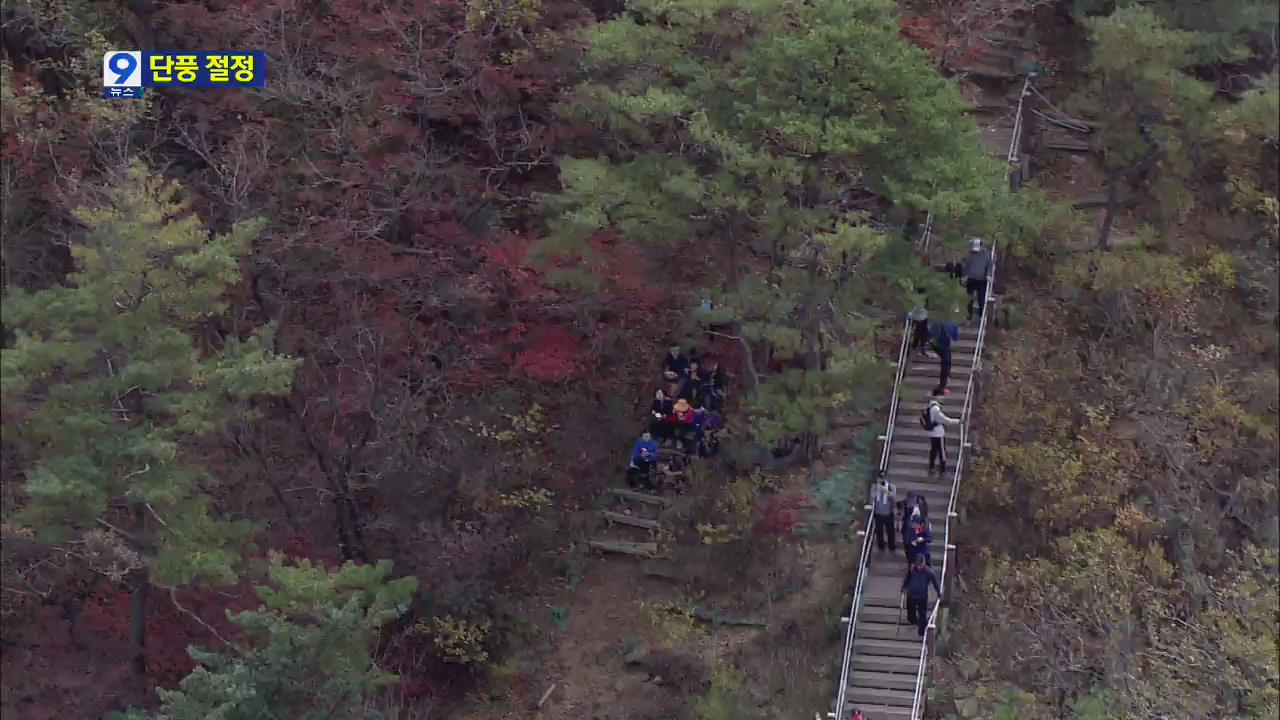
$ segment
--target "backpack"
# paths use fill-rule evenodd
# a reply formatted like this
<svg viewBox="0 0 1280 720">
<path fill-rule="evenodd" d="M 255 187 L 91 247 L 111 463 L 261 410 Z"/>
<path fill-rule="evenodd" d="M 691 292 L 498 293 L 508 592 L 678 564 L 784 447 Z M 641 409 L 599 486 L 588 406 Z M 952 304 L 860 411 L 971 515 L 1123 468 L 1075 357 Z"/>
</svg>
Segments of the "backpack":
<svg viewBox="0 0 1280 720">
<path fill-rule="evenodd" d="M 931 415 L 932 404 L 930 404 L 921 412 L 919 420 L 920 424 L 923 429 L 931 431 L 938 424 L 932 420 Z"/>
</svg>

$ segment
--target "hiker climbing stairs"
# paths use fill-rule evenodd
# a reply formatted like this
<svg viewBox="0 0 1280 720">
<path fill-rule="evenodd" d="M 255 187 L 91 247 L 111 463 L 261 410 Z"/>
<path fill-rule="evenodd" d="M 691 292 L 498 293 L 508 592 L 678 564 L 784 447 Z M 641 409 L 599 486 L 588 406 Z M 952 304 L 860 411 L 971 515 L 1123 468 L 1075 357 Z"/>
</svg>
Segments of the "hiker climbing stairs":
<svg viewBox="0 0 1280 720">
<path fill-rule="evenodd" d="M 594 550 L 647 558 L 662 557 L 659 545 L 662 527 L 661 515 L 673 502 L 668 498 L 644 492 L 620 488 L 608 488 L 602 498 L 600 514 L 606 534 L 599 535 L 589 540 L 589 547 Z"/>
<path fill-rule="evenodd" d="M 915 625 L 908 624 L 900 603 L 902 581 L 906 568 L 906 555 L 898 536 L 896 552 L 870 551 L 863 577 L 847 680 L 842 720 L 855 708 L 862 711 L 865 720 L 910 720 L 921 663 L 921 642 Z M 939 359 L 911 356 L 903 373 L 886 476 L 896 487 L 899 500 L 913 492 L 924 496 L 930 508 L 930 518 L 938 528 L 951 496 L 956 454 L 960 451 L 954 431 L 948 439 L 948 473 L 941 475 L 928 473 L 929 437 L 918 420 L 939 380 Z M 953 364 L 949 385 L 957 389 L 950 394 L 937 397 L 944 413 L 953 418 L 961 417 L 966 390 L 973 391 L 968 379 L 973 371 L 979 331 L 966 327 L 952 344 Z M 943 561 L 942 539 L 935 536 L 930 562 L 936 571 Z M 937 598 L 931 594 L 929 608 Z"/>
</svg>

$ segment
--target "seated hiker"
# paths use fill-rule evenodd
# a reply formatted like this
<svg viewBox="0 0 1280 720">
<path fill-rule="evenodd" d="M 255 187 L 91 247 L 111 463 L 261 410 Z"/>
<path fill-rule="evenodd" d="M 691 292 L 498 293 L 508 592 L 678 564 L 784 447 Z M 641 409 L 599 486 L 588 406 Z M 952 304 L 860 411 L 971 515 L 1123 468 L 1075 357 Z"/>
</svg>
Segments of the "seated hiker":
<svg viewBox="0 0 1280 720">
<path fill-rule="evenodd" d="M 923 557 L 925 564 L 930 564 L 930 551 L 929 546 L 932 539 L 931 529 L 928 522 L 920 514 L 913 514 L 903 528 L 903 540 L 908 562 L 915 556 Z"/>
<path fill-rule="evenodd" d="M 662 372 L 662 377 L 669 382 L 673 383 L 688 375 L 689 367 L 689 358 L 683 352 L 679 345 L 672 345 L 663 359 Z"/>
<path fill-rule="evenodd" d="M 719 412 L 722 408 L 726 393 L 727 383 L 725 373 L 714 356 L 705 357 L 699 366 L 698 373 L 697 405 Z"/>
<path fill-rule="evenodd" d="M 939 322 L 932 323 L 931 344 L 934 351 L 940 358 L 940 376 L 938 385 L 933 392 L 934 396 L 951 394 L 947 387 L 951 371 L 952 359 L 951 342 L 959 339 L 959 327 L 952 323 Z"/>
<path fill-rule="evenodd" d="M 690 361 L 688 374 L 684 375 L 676 381 L 673 396 L 676 400 L 683 399 L 688 401 L 696 407 L 698 406 L 695 400 L 697 393 L 698 382 L 697 375 L 699 368 L 699 363 L 696 361 Z"/>
<path fill-rule="evenodd" d="M 929 617 L 929 588 L 931 584 L 937 594 L 941 597 L 941 590 L 935 574 L 927 565 L 927 555 L 917 554 L 907 572 L 902 585 L 902 592 L 906 597 L 905 601 L 908 622 L 917 626 L 919 636 L 923 637 L 927 629 Z"/>
<path fill-rule="evenodd" d="M 637 439 L 632 448 L 628 470 L 628 482 L 634 487 L 637 482 L 643 482 L 647 484 L 655 463 L 658 458 L 658 446 L 650 433 L 645 432 Z"/>
<path fill-rule="evenodd" d="M 673 401 L 667 397 L 665 392 L 661 389 L 657 389 L 651 406 L 650 417 L 650 434 L 659 439 L 669 438 L 672 434 L 671 429 L 666 420 L 673 412 Z"/>
<path fill-rule="evenodd" d="M 667 420 L 672 424 L 674 435 L 681 445 L 686 445 L 688 440 L 692 435 L 695 418 L 695 411 L 691 404 L 685 399 L 678 399 L 674 404 L 672 413 Z"/>
</svg>

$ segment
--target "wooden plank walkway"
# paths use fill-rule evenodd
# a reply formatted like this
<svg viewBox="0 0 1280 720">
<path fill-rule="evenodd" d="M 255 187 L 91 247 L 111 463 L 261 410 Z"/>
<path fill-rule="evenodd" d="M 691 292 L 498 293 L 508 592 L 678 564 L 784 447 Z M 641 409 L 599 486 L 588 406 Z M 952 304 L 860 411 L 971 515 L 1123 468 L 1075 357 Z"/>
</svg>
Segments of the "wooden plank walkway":
<svg viewBox="0 0 1280 720">
<path fill-rule="evenodd" d="M 906 623 L 905 611 L 899 615 L 900 590 L 906 569 L 906 558 L 899 528 L 895 528 L 897 552 L 871 550 L 864 577 L 862 597 L 857 615 L 846 700 L 840 720 L 845 720 L 855 708 L 863 712 L 865 720 L 910 720 L 921 650 L 921 639 L 915 626 Z M 960 447 L 958 427 L 949 425 L 947 438 L 948 472 L 945 477 L 927 474 L 928 434 L 919 424 L 918 418 L 939 378 L 939 360 L 913 356 L 905 370 L 886 475 L 897 486 L 899 499 L 904 499 L 909 490 L 922 493 L 928 501 L 934 535 L 931 550 L 932 566 L 937 573 L 941 566 L 944 540 L 942 532 L 951 491 L 952 473 Z M 958 420 L 965 400 L 964 394 L 973 364 L 977 329 L 961 328 L 959 341 L 953 343 L 953 368 L 948 387 L 953 393 L 939 398 L 944 413 Z M 936 598 L 931 591 L 930 608 Z"/>
</svg>

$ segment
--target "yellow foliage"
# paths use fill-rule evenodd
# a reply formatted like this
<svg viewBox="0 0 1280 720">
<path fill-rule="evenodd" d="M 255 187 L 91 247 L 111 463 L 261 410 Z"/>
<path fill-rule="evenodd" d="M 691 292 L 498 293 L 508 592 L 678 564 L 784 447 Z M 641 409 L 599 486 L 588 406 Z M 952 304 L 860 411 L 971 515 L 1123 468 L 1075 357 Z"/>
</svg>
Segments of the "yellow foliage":
<svg viewBox="0 0 1280 720">
<path fill-rule="evenodd" d="M 715 545 L 728 543 L 733 541 L 737 537 L 737 533 L 733 532 L 728 525 L 719 525 L 708 523 L 700 523 L 695 526 L 699 534 L 701 543 L 705 545 Z"/>
<path fill-rule="evenodd" d="M 1234 260 L 1230 253 L 1219 251 L 1215 251 L 1209 258 L 1202 272 L 1202 276 L 1209 280 L 1213 285 L 1225 290 L 1233 289 L 1236 284 L 1236 276 Z"/>
<path fill-rule="evenodd" d="M 527 510 L 531 510 L 536 513 L 551 507 L 553 499 L 553 495 L 551 491 L 544 488 L 523 488 L 512 492 L 500 494 L 499 503 L 503 508 L 515 508 Z"/>
<path fill-rule="evenodd" d="M 705 634 L 694 617 L 691 609 L 671 603 L 644 606 L 655 631 L 658 644 L 663 647 L 672 648 L 687 640 L 698 638 Z"/>
<path fill-rule="evenodd" d="M 528 29 L 538 21 L 542 13 L 542 0 L 468 0 L 467 27 L 469 31 L 476 31 L 487 25 L 509 31 L 513 30 Z"/>
<path fill-rule="evenodd" d="M 479 665 L 484 663 L 490 658 L 485 647 L 491 635 L 491 623 L 487 620 L 477 623 L 447 615 L 433 618 L 430 623 L 418 622 L 414 627 L 415 632 L 430 638 L 446 662 L 468 665 Z"/>
<path fill-rule="evenodd" d="M 1234 446 L 1235 436 L 1223 433 L 1223 429 L 1233 430 L 1235 434 L 1249 433 L 1263 440 L 1274 442 L 1277 438 L 1277 431 L 1273 421 L 1250 412 L 1227 396 L 1225 389 L 1219 385 L 1206 385 L 1200 387 L 1191 398 L 1179 404 L 1176 410 L 1188 418 L 1193 425 L 1197 444 L 1201 450 L 1201 459 L 1207 462 L 1220 451 Z"/>
</svg>

